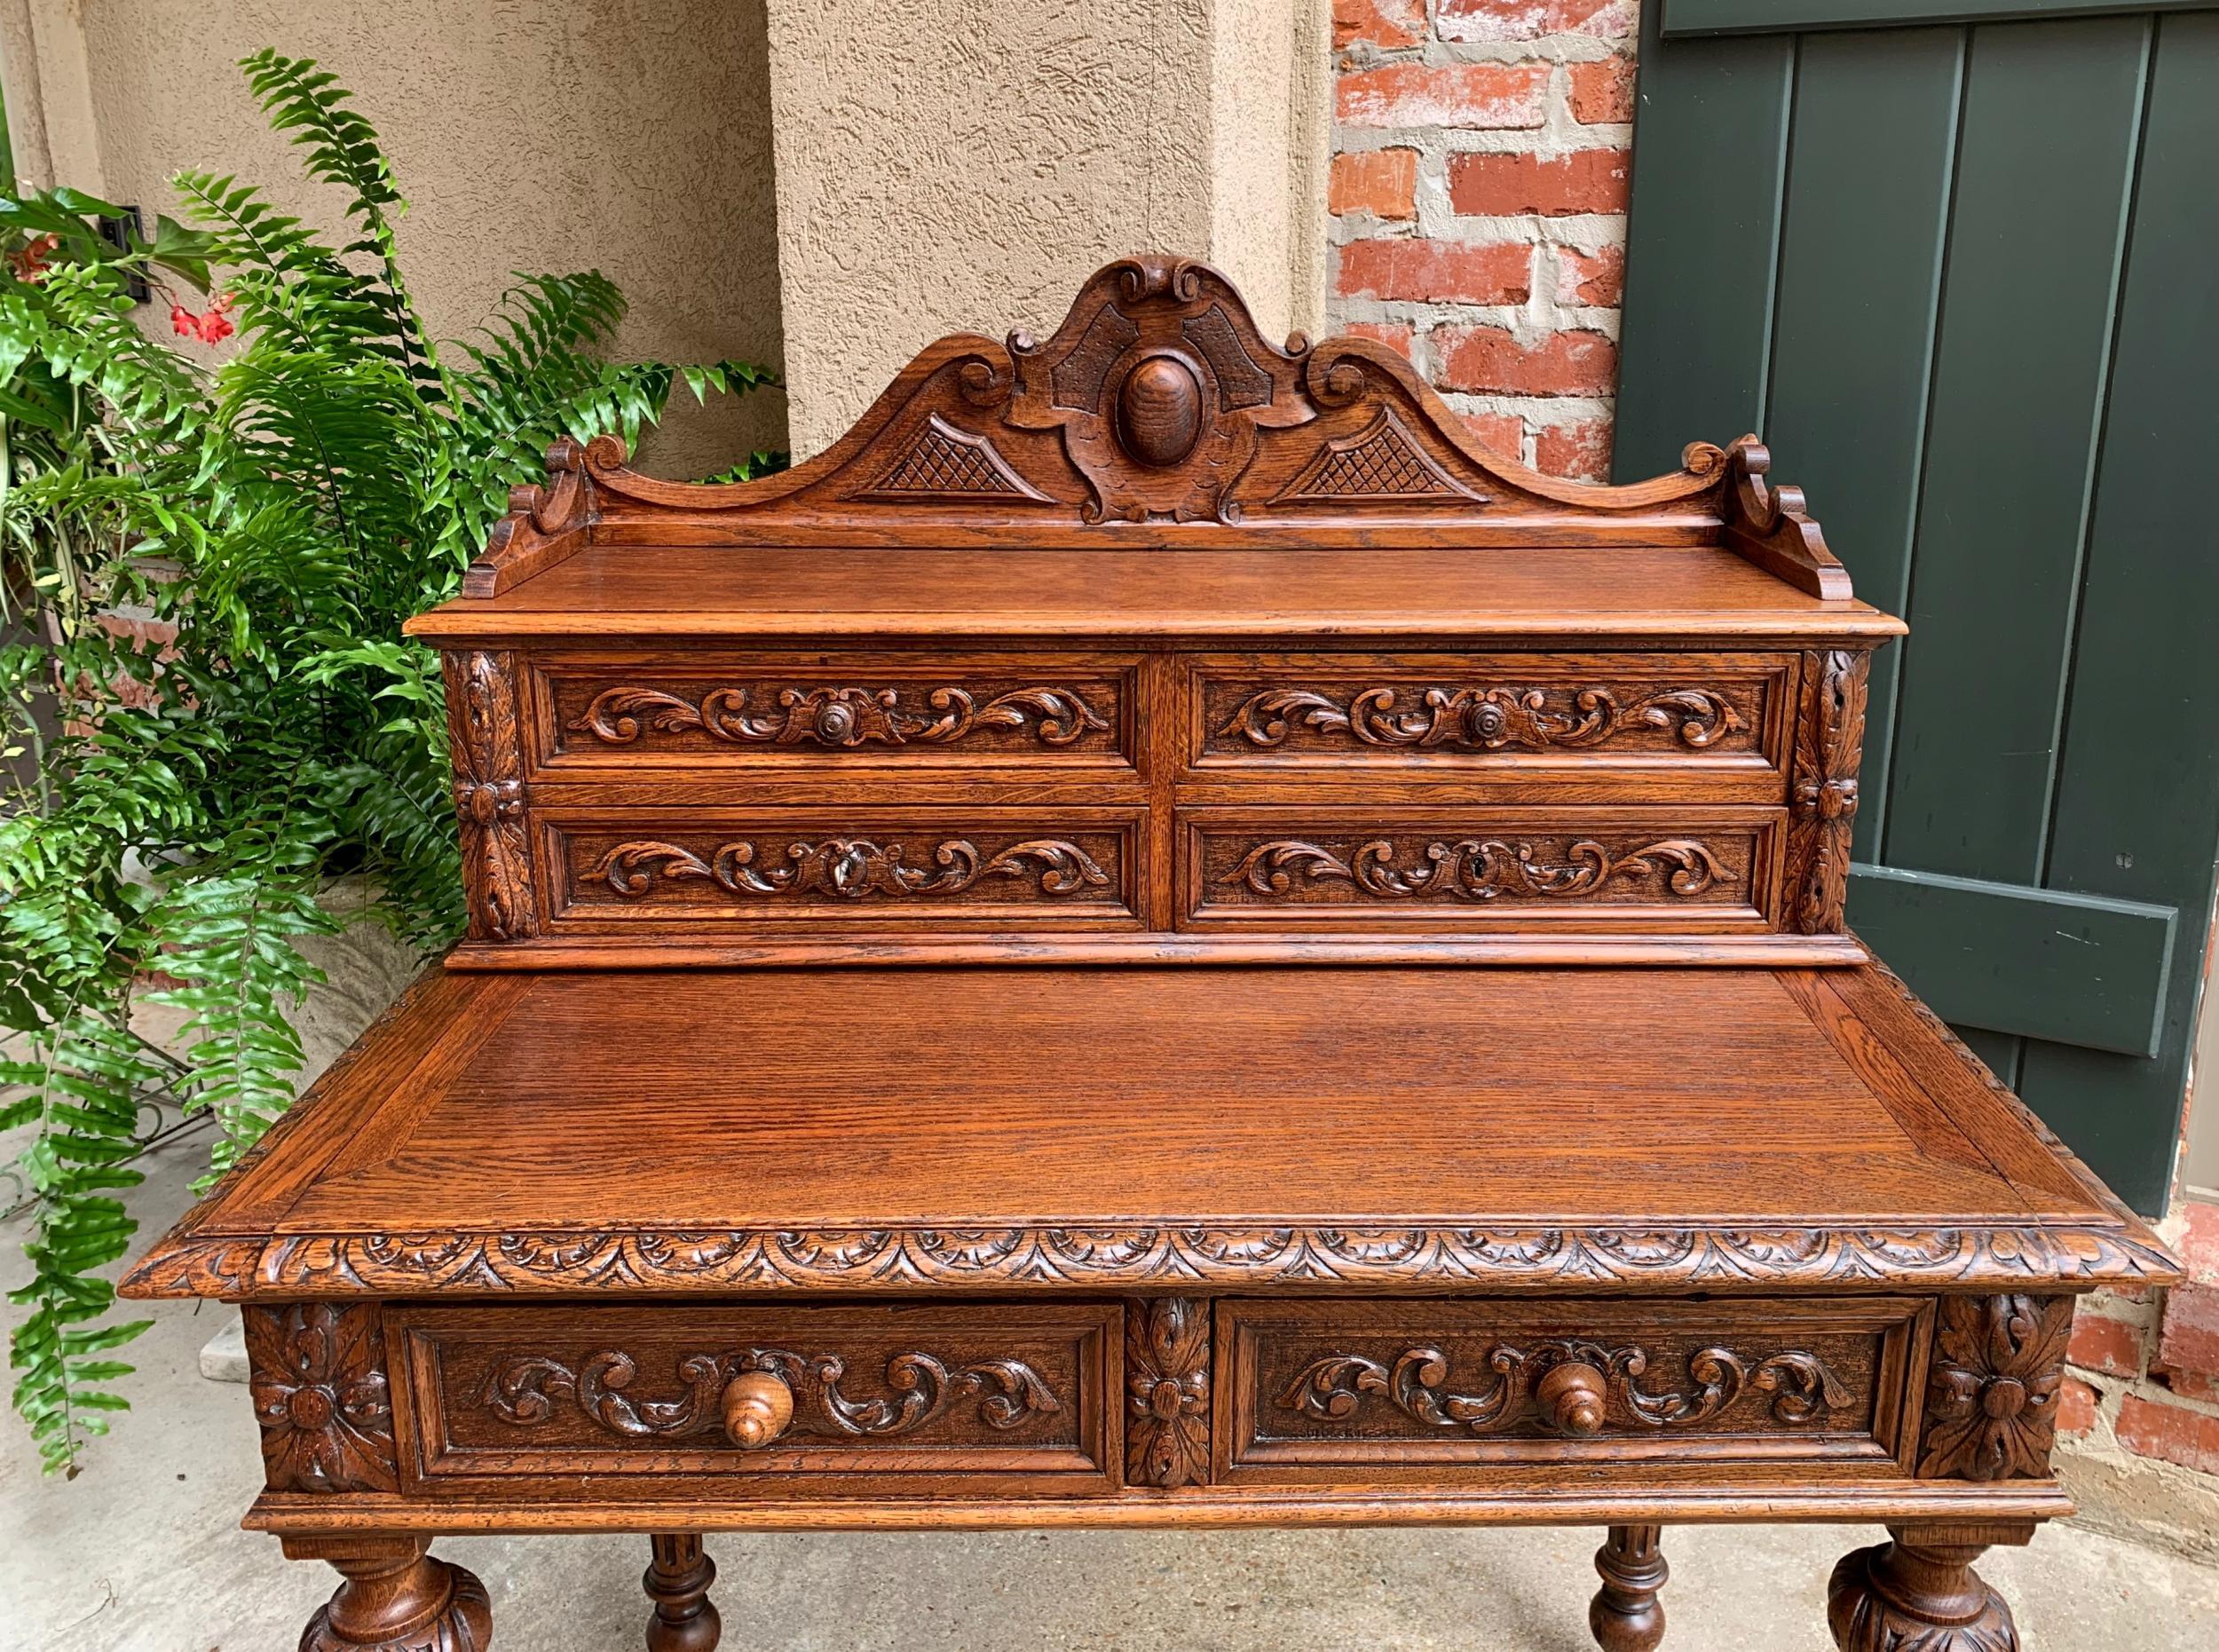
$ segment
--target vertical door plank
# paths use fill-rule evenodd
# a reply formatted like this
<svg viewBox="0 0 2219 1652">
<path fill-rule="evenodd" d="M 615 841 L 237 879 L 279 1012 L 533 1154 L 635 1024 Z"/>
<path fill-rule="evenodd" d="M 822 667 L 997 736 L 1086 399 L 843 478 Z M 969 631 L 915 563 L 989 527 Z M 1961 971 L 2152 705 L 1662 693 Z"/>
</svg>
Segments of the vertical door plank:
<svg viewBox="0 0 2219 1652">
<path fill-rule="evenodd" d="M 2215 846 L 2219 844 L 2219 534 L 2207 486 L 2219 449 L 2219 400 L 2211 384 L 2219 337 L 2219 15 L 2167 17 L 2158 26 L 2140 178 L 2125 278 L 2047 876 L 2049 886 L 2176 905 L 2178 935 L 2158 1056 L 2146 1062 L 2045 1043 L 2030 1043 L 2021 1077 L 2026 1098 L 2129 1201 L 2147 1213 L 2161 1211 L 2167 1193 L 2213 897 Z"/>
<path fill-rule="evenodd" d="M 1908 616 L 1917 642 L 1903 663 L 1883 858 L 1893 866 L 2006 881 L 2039 881 L 2121 241 L 2138 122 L 2147 24 L 2142 19 L 1994 26 L 1973 29 Z"/>
<path fill-rule="evenodd" d="M 1728 441 L 1761 423 L 1795 42 L 1787 37 L 1671 43 L 1662 42 L 1652 6 L 1645 9 L 1635 129 L 1630 250 L 1613 469 L 1622 481 L 1672 470 L 1690 439 Z"/>
<path fill-rule="evenodd" d="M 1773 475 L 1803 486 L 1818 509 L 1831 546 L 1851 569 L 1860 597 L 1897 613 L 1907 606 L 1917 490 L 1956 136 L 1965 31 L 1954 28 L 1820 36 L 1804 42 L 1797 76 L 1765 438 L 1774 457 Z M 1856 854 L 1869 861 L 1883 816 L 1899 648 L 1887 648 L 1874 660 Z"/>
</svg>

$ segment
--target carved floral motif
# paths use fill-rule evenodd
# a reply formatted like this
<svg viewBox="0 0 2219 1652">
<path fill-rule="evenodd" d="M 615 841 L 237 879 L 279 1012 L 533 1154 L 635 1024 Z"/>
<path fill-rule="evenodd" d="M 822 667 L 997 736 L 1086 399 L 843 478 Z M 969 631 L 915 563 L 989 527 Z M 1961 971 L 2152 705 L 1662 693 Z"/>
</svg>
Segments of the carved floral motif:
<svg viewBox="0 0 2219 1652">
<path fill-rule="evenodd" d="M 794 1391 L 797 1404 L 789 1433 L 881 1438 L 912 1433 L 945 1414 L 957 1402 L 977 1396 L 976 1418 L 993 1430 L 1011 1430 L 1062 1409 L 1062 1403 L 1033 1367 L 1015 1359 L 992 1359 L 952 1367 L 931 1354 L 913 1350 L 891 1356 L 885 1369 L 886 1395 L 860 1399 L 841 1392 L 845 1362 L 829 1352 L 806 1356 L 784 1348 L 750 1348 L 735 1352 L 692 1355 L 679 1361 L 677 1373 L 685 1391 L 675 1400 L 636 1400 L 628 1392 L 638 1372 L 635 1358 L 619 1348 L 594 1352 L 573 1367 L 549 1356 L 515 1356 L 495 1368 L 479 1391 L 478 1403 L 505 1423 L 525 1427 L 548 1420 L 565 1400 L 604 1429 L 632 1437 L 676 1438 L 723 1430 L 721 1397 L 732 1378 L 750 1371 L 774 1373 Z"/>
<path fill-rule="evenodd" d="M 1946 1297 L 1941 1301 L 1922 1439 L 1919 1473 L 1929 1477 L 1958 1476 L 1980 1481 L 2047 1476 L 2074 1306 L 2073 1298 L 2006 1294 L 1986 1297 Z"/>
<path fill-rule="evenodd" d="M 393 1421 L 376 1308 L 312 1303 L 246 1310 L 246 1335 L 252 1371 L 250 1389 L 270 1489 L 304 1492 L 391 1491 L 398 1488 Z"/>
<path fill-rule="evenodd" d="M 1656 1390 L 1641 1387 L 1652 1356 L 1637 1344 L 1613 1348 L 1575 1340 L 1549 1340 L 1524 1348 L 1497 1342 L 1478 1356 L 1491 1379 L 1470 1395 L 1448 1392 L 1449 1357 L 1437 1347 L 1411 1347 L 1386 1363 L 1358 1354 L 1337 1353 L 1311 1360 L 1277 1397 L 1279 1406 L 1320 1420 L 1344 1420 L 1375 1395 L 1422 1424 L 1482 1435 L 1509 1428 L 1530 1414 L 1534 1387 L 1548 1371 L 1561 1364 L 1582 1364 L 1605 1374 L 1613 1411 L 1625 1422 L 1651 1427 L 1691 1427 L 1710 1421 L 1749 1388 L 1775 1395 L 1770 1409 L 1775 1421 L 1792 1427 L 1820 1422 L 1856 1403 L 1855 1394 L 1814 1354 L 1789 1349 L 1750 1364 L 1729 1348 L 1710 1346 L 1686 1356 L 1686 1382 Z"/>
<path fill-rule="evenodd" d="M 1700 750 L 1748 724 L 1725 697 L 1707 689 L 1656 690 L 1623 702 L 1607 687 L 1578 690 L 1564 710 L 1549 709 L 1547 692 L 1540 688 L 1430 687 L 1422 692 L 1419 709 L 1400 709 L 1400 691 L 1388 685 L 1362 689 L 1346 698 L 1299 687 L 1263 691 L 1247 699 L 1219 731 L 1267 748 L 1283 745 L 1299 727 L 1320 733 L 1344 733 L 1368 746 L 1497 750 L 1512 746 L 1532 749 L 1595 747 L 1632 729 L 1671 730 L 1686 747 Z"/>
<path fill-rule="evenodd" d="M 1188 1297 L 1132 1301 L 1126 1311 L 1125 1365 L 1127 1387 L 1127 1482 L 1168 1490 L 1205 1482 L 1209 1474 L 1210 1320 L 1205 1304 Z"/>
<path fill-rule="evenodd" d="M 514 655 L 473 649 L 448 653 L 444 660 L 455 802 L 459 823 L 472 939 L 507 941 L 526 937 L 534 928 L 535 917 L 525 826 L 519 718 L 516 700 Z"/>
<path fill-rule="evenodd" d="M 628 841 L 609 848 L 587 874 L 628 899 L 649 894 L 657 880 L 707 880 L 738 896 L 821 896 L 858 901 L 875 896 L 896 899 L 952 896 L 991 877 L 1030 881 L 1038 894 L 1054 899 L 1109 886 L 1110 875 L 1078 846 L 1059 840 L 1023 841 L 988 857 L 966 839 L 945 840 L 932 849 L 930 867 L 908 865 L 902 844 L 833 838 L 815 842 L 792 842 L 782 850 L 785 865 L 759 865 L 756 846 L 746 840 L 728 841 L 705 858 L 677 844 L 652 840 Z"/>
<path fill-rule="evenodd" d="M 1382 838 L 1362 843 L 1345 858 L 1317 844 L 1298 840 L 1276 840 L 1257 844 L 1220 882 L 1243 883 L 1260 896 L 1287 895 L 1297 880 L 1348 881 L 1366 894 L 1379 898 L 1433 897 L 1481 902 L 1504 897 L 1573 897 L 1594 894 L 1615 880 L 1646 881 L 1663 869 L 1662 890 L 1683 899 L 1702 895 L 1730 873 L 1708 846 L 1691 839 L 1661 840 L 1620 853 L 1590 839 L 1571 842 L 1562 864 L 1549 865 L 1532 843 L 1476 839 L 1429 842 L 1425 850 L 1427 866 L 1406 870 L 1394 866 L 1395 844 Z"/>
<path fill-rule="evenodd" d="M 1797 718 L 1787 851 L 1792 920 L 1803 934 L 1826 933 L 1842 929 L 1858 795 L 1870 656 L 1864 652 L 1828 651 L 1804 656 L 1802 696 Z"/>
<path fill-rule="evenodd" d="M 924 697 L 928 712 L 910 710 L 902 702 L 903 691 L 849 686 L 779 691 L 777 715 L 747 715 L 747 687 L 715 688 L 692 700 L 660 690 L 628 684 L 603 691 L 567 728 L 612 745 L 633 744 L 647 730 L 667 733 L 695 730 L 730 743 L 815 744 L 847 750 L 872 743 L 893 746 L 952 743 L 983 729 L 1030 729 L 1041 745 L 1063 747 L 1110 727 L 1078 690 L 1046 685 L 1003 692 L 980 705 L 970 692 L 958 687 L 936 687 Z"/>
</svg>

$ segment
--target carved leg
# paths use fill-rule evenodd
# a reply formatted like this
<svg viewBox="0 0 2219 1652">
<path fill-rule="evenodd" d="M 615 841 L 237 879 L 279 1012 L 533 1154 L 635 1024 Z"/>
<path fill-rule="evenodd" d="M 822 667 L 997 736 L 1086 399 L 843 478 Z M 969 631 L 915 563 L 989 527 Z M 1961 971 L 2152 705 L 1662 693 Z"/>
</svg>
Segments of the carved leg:
<svg viewBox="0 0 2219 1652">
<path fill-rule="evenodd" d="M 1828 1622 L 1836 1646 L 1843 1652 L 2018 1652 L 2019 1643 L 2010 1611 L 2002 1599 L 1971 1570 L 1971 1562 L 1987 1547 L 1997 1543 L 2023 1544 L 2032 1536 L 2032 1525 L 1968 1526 L 1890 1526 L 1892 1542 L 1852 1553 L 1836 1566 L 1828 1587 Z"/>
<path fill-rule="evenodd" d="M 718 1610 L 707 1596 L 717 1572 L 698 1534 L 655 1534 L 651 1537 L 653 1561 L 643 1577 L 643 1587 L 656 1605 L 644 1636 L 648 1652 L 714 1652 L 722 1636 Z"/>
<path fill-rule="evenodd" d="M 1597 1553 L 1594 1564 L 1603 1582 L 1590 1608 L 1590 1627 L 1604 1652 L 1653 1652 L 1663 1638 L 1666 1619 L 1656 1597 L 1670 1574 L 1661 1551 L 1661 1527 L 1654 1525 L 1611 1526 L 1605 1544 Z"/>
<path fill-rule="evenodd" d="M 328 1603 L 316 1612 L 302 1635 L 299 1652 L 484 1652 L 491 1640 L 490 1602 L 482 1584 L 471 1572 L 427 1555 L 429 1537 L 342 1537 L 284 1538 L 284 1553 L 295 1559 L 323 1559 L 334 1566 L 344 1579 Z"/>
</svg>

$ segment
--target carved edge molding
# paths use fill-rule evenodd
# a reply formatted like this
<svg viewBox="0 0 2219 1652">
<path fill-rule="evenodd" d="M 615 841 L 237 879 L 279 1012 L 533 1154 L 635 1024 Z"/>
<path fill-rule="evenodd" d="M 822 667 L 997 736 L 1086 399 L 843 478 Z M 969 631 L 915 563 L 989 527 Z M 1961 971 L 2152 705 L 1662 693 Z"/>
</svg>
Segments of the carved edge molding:
<svg viewBox="0 0 2219 1652">
<path fill-rule="evenodd" d="M 393 1419 L 378 1308 L 313 1301 L 285 1307 L 248 1307 L 241 1311 L 251 1371 L 250 1393 L 270 1490 L 298 1492 L 396 1491 L 399 1484 Z"/>
<path fill-rule="evenodd" d="M 1802 1285 L 1884 1289 L 1921 1285 L 2033 1289 L 2178 1278 L 2177 1264 L 2161 1249 L 2120 1231 L 2033 1226 L 1929 1229 L 1525 1229 L 1160 1226 L 1089 1229 L 1022 1226 L 983 1229 L 618 1231 L 292 1234 L 273 1237 L 174 1235 L 130 1272 L 122 1289 L 126 1297 L 304 1298 L 424 1292 L 865 1290 L 911 1285 L 983 1290 L 1072 1286 L 1343 1284 L 1394 1289 L 1467 1284 L 1504 1291 L 1587 1288 L 1765 1290 Z"/>
<path fill-rule="evenodd" d="M 1168 1490 L 1206 1483 L 1210 1474 L 1211 1431 L 1211 1317 L 1207 1303 L 1189 1297 L 1129 1300 L 1125 1309 L 1126 1474 L 1127 1483 Z"/>
<path fill-rule="evenodd" d="M 1985 1297 L 1947 1296 L 1940 1302 L 1921 1435 L 1918 1473 L 1924 1477 L 1957 1477 L 1978 1481 L 2047 1477 L 2075 1303 L 2073 1297 L 2012 1293 Z"/>
<path fill-rule="evenodd" d="M 442 655 L 456 802 L 471 940 L 511 941 L 529 937 L 537 923 L 527 835 L 516 655 L 506 652 L 461 649 Z"/>
<path fill-rule="evenodd" d="M 1843 929 L 1863 741 L 1870 655 L 1865 651 L 1827 651 L 1804 653 L 1797 718 L 1787 854 L 1790 921 L 1801 934 L 1833 933 Z"/>
<path fill-rule="evenodd" d="M 1685 1354 L 1686 1383 L 1652 1390 L 1640 1381 L 1657 1362 L 1638 1343 L 1612 1346 L 1580 1339 L 1549 1339 L 1524 1347 L 1497 1341 L 1476 1356 L 1476 1364 L 1494 1375 L 1483 1390 L 1468 1395 L 1449 1393 L 1449 1356 L 1437 1346 L 1410 1347 L 1384 1363 L 1359 1354 L 1336 1352 L 1310 1360 L 1276 1397 L 1277 1406 L 1321 1421 L 1345 1420 L 1376 1395 L 1418 1422 L 1479 1435 L 1504 1431 L 1535 1412 L 1537 1380 L 1558 1365 L 1584 1365 L 1604 1378 L 1609 1415 L 1621 1422 L 1654 1429 L 1695 1427 L 1714 1419 L 1749 1391 L 1772 1394 L 1771 1416 L 1784 1427 L 1808 1427 L 1854 1405 L 1859 1397 L 1818 1356 L 1791 1348 L 1753 1361 L 1724 1346 L 1705 1346 Z"/>
<path fill-rule="evenodd" d="M 517 1356 L 494 1367 L 475 1395 L 476 1403 L 509 1425 L 527 1428 L 551 1419 L 560 1401 L 571 1401 L 583 1417 L 606 1431 L 633 1438 L 677 1438 L 723 1431 L 725 1424 L 720 1403 L 727 1383 L 745 1373 L 766 1371 L 781 1379 L 801 1401 L 783 1439 L 799 1435 L 890 1439 L 928 1426 L 966 1399 L 975 1397 L 977 1419 L 994 1431 L 1011 1431 L 1064 1408 L 1062 1403 L 1033 1367 L 1014 1357 L 974 1361 L 953 1367 L 928 1352 L 913 1350 L 891 1355 L 885 1366 L 886 1396 L 859 1400 L 841 1391 L 846 1362 L 828 1352 L 806 1356 L 779 1348 L 754 1348 L 736 1352 L 687 1355 L 676 1365 L 684 1395 L 668 1402 L 637 1399 L 629 1392 L 639 1368 L 633 1355 L 618 1348 L 595 1351 L 573 1366 L 548 1356 Z"/>
</svg>

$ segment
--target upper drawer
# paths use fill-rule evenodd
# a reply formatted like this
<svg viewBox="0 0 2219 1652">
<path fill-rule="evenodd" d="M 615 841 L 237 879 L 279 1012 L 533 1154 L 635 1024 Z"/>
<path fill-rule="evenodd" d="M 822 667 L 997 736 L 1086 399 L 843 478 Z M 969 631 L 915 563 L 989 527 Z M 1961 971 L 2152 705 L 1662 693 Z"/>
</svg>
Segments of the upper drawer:
<svg viewBox="0 0 2219 1652">
<path fill-rule="evenodd" d="M 1828 1301 L 1454 1300 L 1220 1302 L 1219 1479 L 1353 1484 L 1404 1477 L 1499 1484 L 1524 1466 L 1560 1477 L 1575 1469 L 1590 1484 L 1633 1462 L 1694 1465 L 1715 1472 L 1733 1464 L 1796 1460 L 1891 1475 L 1911 1473 L 1914 1379 L 1931 1309 L 1914 1299 L 1874 1297 Z"/>
<path fill-rule="evenodd" d="M 936 654 L 873 652 L 866 656 L 712 652 L 644 655 L 565 652 L 531 656 L 526 686 L 533 770 L 558 771 L 628 767 L 901 765 L 1092 768 L 1131 774 L 1136 768 L 1134 659 L 1065 654 Z"/>
<path fill-rule="evenodd" d="M 1104 1490 L 1112 1483 L 1111 1379 L 1120 1320 L 1115 1304 L 1043 1304 L 714 1308 L 403 1306 L 386 1311 L 388 1347 L 405 1369 L 403 1490 L 430 1494 L 538 1477 L 576 1495 L 583 1476 L 654 1476 L 676 1495 L 689 1477 L 770 1477 L 787 1490 L 915 1494 L 921 1483 L 942 1494 L 974 1484 L 1006 1491 L 1015 1480 L 1047 1492 Z"/>
<path fill-rule="evenodd" d="M 1789 747 L 1792 655 L 1661 653 L 1592 655 L 1551 653 L 1202 655 L 1189 660 L 1184 752 L 1190 768 L 1202 771 L 1300 766 L 1409 775 L 1467 773 L 1573 785 L 1623 769 L 1653 785 L 1660 770 L 1686 769 L 1712 777 L 1781 775 Z"/>
</svg>

